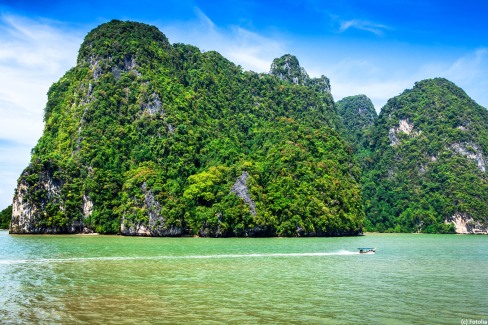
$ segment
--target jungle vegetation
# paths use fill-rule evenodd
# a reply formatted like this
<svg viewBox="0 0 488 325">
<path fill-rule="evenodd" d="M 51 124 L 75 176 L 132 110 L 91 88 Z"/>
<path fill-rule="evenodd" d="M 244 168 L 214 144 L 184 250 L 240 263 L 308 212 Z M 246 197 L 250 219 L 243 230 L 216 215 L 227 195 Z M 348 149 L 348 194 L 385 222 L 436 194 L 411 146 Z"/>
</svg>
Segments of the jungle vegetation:
<svg viewBox="0 0 488 325">
<path fill-rule="evenodd" d="M 100 233 L 118 233 L 123 229 L 148 229 L 151 235 L 248 236 L 296 236 L 351 235 L 360 233 L 364 219 L 360 182 L 360 170 L 353 157 L 351 147 L 338 132 L 338 120 L 327 77 L 309 78 L 293 56 L 288 55 L 274 61 L 271 74 L 260 74 L 243 70 L 216 52 L 203 52 L 191 45 L 173 44 L 155 27 L 139 23 L 112 21 L 98 27 L 87 35 L 80 49 L 77 64 L 50 88 L 44 115 L 45 128 L 42 136 L 32 152 L 32 161 L 20 177 L 16 197 L 35 210 L 32 231 L 79 232 L 85 227 Z M 246 184 L 251 204 L 231 190 L 241 175 L 247 175 Z"/>
</svg>

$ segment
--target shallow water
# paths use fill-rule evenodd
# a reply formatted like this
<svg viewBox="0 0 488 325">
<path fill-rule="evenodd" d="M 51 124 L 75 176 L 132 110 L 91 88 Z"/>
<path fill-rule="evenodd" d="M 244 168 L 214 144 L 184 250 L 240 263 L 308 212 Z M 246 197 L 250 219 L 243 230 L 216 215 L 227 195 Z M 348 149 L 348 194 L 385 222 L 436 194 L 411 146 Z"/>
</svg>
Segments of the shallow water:
<svg viewBox="0 0 488 325">
<path fill-rule="evenodd" d="M 0 235 L 0 317 L 1 323 L 115 323 L 341 323 L 425 324 L 429 322 L 461 324 L 461 320 L 488 320 L 488 236 L 379 234 L 370 234 L 359 237 L 327 238 L 240 238 L 218 239 L 192 238 L 151 238 L 108 236 L 12 236 L 3 231 Z M 356 247 L 378 247 L 375 255 L 359 255 Z"/>
</svg>

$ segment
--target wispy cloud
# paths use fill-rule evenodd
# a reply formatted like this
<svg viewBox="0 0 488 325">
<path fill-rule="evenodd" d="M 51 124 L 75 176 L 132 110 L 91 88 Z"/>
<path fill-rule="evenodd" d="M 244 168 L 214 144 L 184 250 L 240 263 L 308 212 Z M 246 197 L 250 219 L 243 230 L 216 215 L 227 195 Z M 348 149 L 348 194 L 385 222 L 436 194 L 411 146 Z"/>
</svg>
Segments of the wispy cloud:
<svg viewBox="0 0 488 325">
<path fill-rule="evenodd" d="M 14 192 L 15 184 L 23 168 L 27 167 L 29 159 L 29 153 L 31 149 L 31 146 L 20 143 L 5 141 L 0 141 L 0 210 L 1 210 L 11 204 Z"/>
<path fill-rule="evenodd" d="M 244 67 L 254 71 L 265 72 L 269 71 L 273 59 L 282 55 L 285 54 L 285 44 L 277 40 L 266 37 L 240 27 L 234 27 L 230 36 L 234 41 L 224 50 L 230 59 Z"/>
<path fill-rule="evenodd" d="M 182 24 L 163 25 L 158 27 L 167 35 L 171 42 L 181 42 L 191 44 L 197 46 L 202 50 L 213 50 L 217 51 L 230 60 L 237 64 L 241 65 L 244 69 L 260 72 L 268 72 L 273 59 L 286 53 L 284 41 L 265 36 L 260 34 L 235 25 L 224 27 L 219 27 L 201 9 L 197 8 L 195 10 L 197 20 L 192 21 Z"/>
<path fill-rule="evenodd" d="M 488 107 L 488 98 L 486 95 L 486 91 L 488 88 L 488 78 L 485 77 L 488 75 L 488 48 L 484 47 L 467 53 L 451 62 L 439 62 L 423 65 L 418 74 L 420 76 L 433 76 L 444 77 L 452 81 L 465 90 L 470 97 L 477 100 L 479 104 L 485 107 Z"/>
<path fill-rule="evenodd" d="M 0 42 L 2 46 L 0 50 L 0 118 L 0 138 L 29 143 L 35 143 L 42 129 L 42 117 L 43 109 L 47 99 L 46 93 L 50 85 L 62 76 L 66 70 L 75 65 L 77 51 L 82 39 L 81 35 L 78 35 L 72 31 L 67 32 L 38 21 L 30 20 L 18 16 L 4 15 L 0 17 Z"/>
<path fill-rule="evenodd" d="M 327 74 L 331 81 L 333 97 L 337 100 L 350 96 L 360 94 L 365 94 L 371 99 L 378 113 L 382 106 L 386 103 L 388 99 L 399 94 L 399 93 L 413 84 L 414 80 L 408 76 L 402 75 L 388 67 L 384 66 L 374 61 L 365 59 L 346 58 L 337 63 L 327 67 Z"/>
<path fill-rule="evenodd" d="M 216 27 L 215 23 L 199 8 L 197 6 L 194 10 L 198 18 L 197 23 L 201 26 L 208 31 L 208 30 L 213 31 L 215 31 Z"/>
<path fill-rule="evenodd" d="M 465 90 L 468 95 L 484 107 L 488 107 L 488 99 L 486 95 L 486 89 L 488 89 L 488 79 L 484 76 L 488 75 L 488 48 L 481 48 L 451 60 L 439 60 L 420 64 L 414 61 L 403 60 L 402 64 L 394 65 L 372 60 L 347 58 L 326 68 L 327 74 L 331 80 L 333 96 L 337 100 L 350 95 L 366 94 L 373 102 L 378 113 L 387 100 L 402 93 L 405 89 L 412 88 L 415 82 L 425 79 L 439 77 L 447 78 Z"/>
<path fill-rule="evenodd" d="M 390 28 L 389 27 L 385 25 L 367 21 L 355 19 L 351 20 L 345 21 L 340 22 L 339 32 L 344 32 L 350 29 L 357 29 L 362 30 L 373 33 L 374 34 L 378 36 L 382 36 L 383 35 L 385 30 L 389 30 Z"/>
<path fill-rule="evenodd" d="M 70 68 L 75 65 L 77 52 L 85 31 L 81 33 L 71 30 L 66 30 L 65 26 L 56 27 L 59 23 L 26 19 L 22 17 L 4 14 L 0 16 L 0 83 L 0 208 L 10 203 L 16 179 L 27 165 L 30 158 L 30 150 L 35 144 L 42 133 L 43 123 L 43 110 L 47 100 L 46 93 L 51 84 L 56 81 Z"/>
<path fill-rule="evenodd" d="M 480 77 L 485 77 L 484 80 L 486 80 L 486 74 L 488 71 L 488 48 L 480 48 L 473 52 L 463 56 L 455 61 L 449 68 L 446 72 L 446 75 L 453 77 L 461 81 L 474 82 L 478 82 L 480 79 Z"/>
</svg>

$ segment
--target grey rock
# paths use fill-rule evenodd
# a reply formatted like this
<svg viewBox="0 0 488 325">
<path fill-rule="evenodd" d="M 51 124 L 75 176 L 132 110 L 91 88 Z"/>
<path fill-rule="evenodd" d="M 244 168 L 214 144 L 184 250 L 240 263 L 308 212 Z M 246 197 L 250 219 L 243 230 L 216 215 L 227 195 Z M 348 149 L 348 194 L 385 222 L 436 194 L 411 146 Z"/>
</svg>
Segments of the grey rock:
<svg viewBox="0 0 488 325">
<path fill-rule="evenodd" d="M 148 218 L 148 221 L 138 222 L 131 221 L 123 218 L 120 228 L 120 232 L 124 235 L 147 236 L 181 236 L 184 232 L 183 228 L 172 225 L 167 225 L 164 217 L 161 213 L 161 205 L 155 198 L 152 190 L 148 188 L 146 183 L 144 182 L 141 187 L 144 194 L 144 200 L 142 207 L 146 209 Z"/>
<path fill-rule="evenodd" d="M 143 110 L 143 113 L 146 113 L 152 116 L 159 114 L 163 115 L 164 113 L 162 109 L 162 102 L 160 98 L 157 94 L 153 92 L 148 100 L 141 105 L 141 109 Z"/>
<path fill-rule="evenodd" d="M 249 206 L 252 216 L 256 216 L 256 207 L 255 203 L 250 196 L 247 186 L 246 182 L 249 175 L 247 171 L 244 171 L 238 178 L 235 183 L 231 188 L 231 192 L 235 193 L 239 198 L 243 199 L 245 203 Z"/>
<path fill-rule="evenodd" d="M 486 172 L 486 164 L 487 160 L 483 154 L 483 152 L 479 146 L 473 143 L 454 143 L 450 145 L 450 149 L 456 153 L 464 156 L 469 159 L 476 161 L 477 166 L 482 172 Z"/>
</svg>

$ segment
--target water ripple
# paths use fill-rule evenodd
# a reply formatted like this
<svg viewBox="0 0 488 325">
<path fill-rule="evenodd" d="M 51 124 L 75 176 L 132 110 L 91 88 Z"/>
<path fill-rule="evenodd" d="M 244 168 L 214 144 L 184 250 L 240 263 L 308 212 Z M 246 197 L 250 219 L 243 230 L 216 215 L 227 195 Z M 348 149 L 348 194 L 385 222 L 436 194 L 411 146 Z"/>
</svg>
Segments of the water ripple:
<svg viewBox="0 0 488 325">
<path fill-rule="evenodd" d="M 192 255 L 180 256 L 172 255 L 150 256 L 112 256 L 90 257 L 68 258 L 50 258 L 34 259 L 0 260 L 0 265 L 26 264 L 41 263 L 57 263 L 78 262 L 101 261 L 120 261 L 143 260 L 153 260 L 176 259 L 225 259 L 248 258 L 258 258 L 281 257 L 310 257 L 333 256 L 356 255 L 361 255 L 357 252 L 355 252 L 342 250 L 338 252 L 330 252 L 290 253 L 265 253 L 243 254 L 226 254 L 204 255 Z"/>
</svg>

